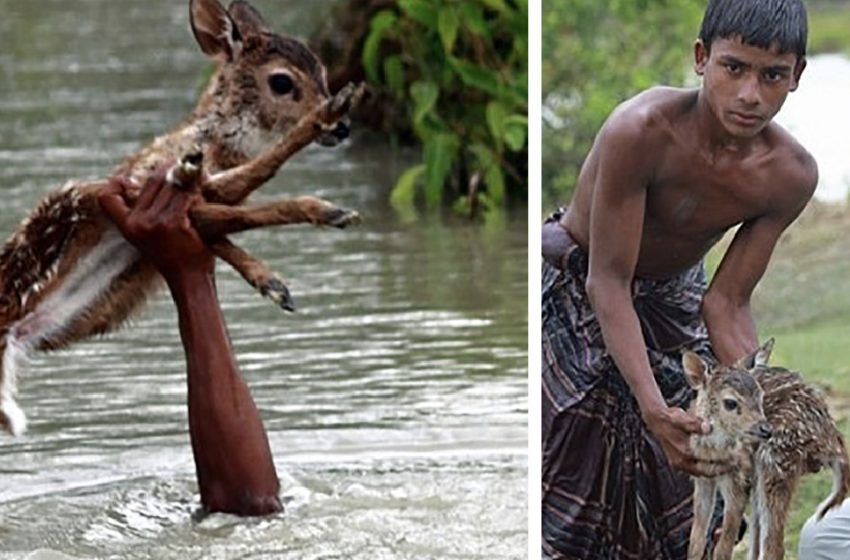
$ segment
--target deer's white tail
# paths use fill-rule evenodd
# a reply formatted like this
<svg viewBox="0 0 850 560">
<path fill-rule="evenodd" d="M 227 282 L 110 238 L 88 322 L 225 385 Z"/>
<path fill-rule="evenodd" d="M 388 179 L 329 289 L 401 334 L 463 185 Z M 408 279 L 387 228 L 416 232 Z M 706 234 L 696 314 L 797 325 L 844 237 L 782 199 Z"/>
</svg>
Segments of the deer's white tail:
<svg viewBox="0 0 850 560">
<path fill-rule="evenodd" d="M 830 462 L 833 473 L 833 489 L 831 495 L 818 507 L 818 519 L 821 519 L 830 509 L 841 504 L 847 496 L 850 491 L 850 466 L 844 441 L 839 438 L 841 449 L 841 454 Z"/>
<path fill-rule="evenodd" d="M 0 417 L 11 434 L 17 437 L 25 432 L 27 423 L 25 414 L 15 400 L 17 389 L 18 368 L 25 362 L 27 355 L 27 347 L 16 338 L 13 334 L 9 333 L 6 338 L 2 362 L 2 373 L 0 373 Z"/>
</svg>

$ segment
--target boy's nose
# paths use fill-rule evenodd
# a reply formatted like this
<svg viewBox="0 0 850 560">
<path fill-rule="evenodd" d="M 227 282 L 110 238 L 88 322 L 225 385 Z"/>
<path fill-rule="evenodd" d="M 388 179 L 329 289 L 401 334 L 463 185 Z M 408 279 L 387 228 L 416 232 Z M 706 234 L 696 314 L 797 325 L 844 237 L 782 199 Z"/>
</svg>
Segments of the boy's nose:
<svg viewBox="0 0 850 560">
<path fill-rule="evenodd" d="M 759 105 L 760 101 L 759 81 L 757 76 L 751 76 L 742 80 L 738 95 L 739 100 L 747 107 L 751 107 Z"/>
</svg>

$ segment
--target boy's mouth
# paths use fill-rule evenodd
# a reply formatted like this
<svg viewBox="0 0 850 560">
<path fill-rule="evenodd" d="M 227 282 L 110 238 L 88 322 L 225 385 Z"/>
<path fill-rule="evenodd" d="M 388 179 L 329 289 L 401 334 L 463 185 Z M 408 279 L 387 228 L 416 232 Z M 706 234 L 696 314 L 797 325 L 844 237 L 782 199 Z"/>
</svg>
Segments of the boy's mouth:
<svg viewBox="0 0 850 560">
<path fill-rule="evenodd" d="M 734 111 L 730 111 L 731 119 L 737 124 L 747 127 L 752 127 L 756 126 L 762 122 L 763 118 L 757 114 Z"/>
</svg>

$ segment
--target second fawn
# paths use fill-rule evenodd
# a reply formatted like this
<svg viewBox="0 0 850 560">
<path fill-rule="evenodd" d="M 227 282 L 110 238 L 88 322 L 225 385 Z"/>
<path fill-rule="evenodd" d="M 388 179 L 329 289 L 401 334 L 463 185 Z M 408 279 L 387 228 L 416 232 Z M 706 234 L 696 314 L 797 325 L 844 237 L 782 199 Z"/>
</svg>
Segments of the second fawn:
<svg viewBox="0 0 850 560">
<path fill-rule="evenodd" d="M 357 214 L 315 197 L 304 196 L 253 206 L 239 206 L 251 192 L 271 178 L 288 158 L 311 142 L 333 146 L 349 133 L 343 119 L 350 106 L 357 101 L 363 90 L 350 85 L 333 97 L 327 89 L 325 66 L 301 42 L 273 33 L 256 10 L 247 2 L 237 0 L 226 9 L 215 0 L 190 0 L 191 28 L 202 51 L 218 62 L 218 67 L 189 119 L 121 163 L 111 174 L 123 176 L 139 186 L 133 198 L 156 169 L 183 157 L 180 168 L 201 182 L 205 202 L 192 208 L 189 217 L 214 252 L 241 273 L 251 285 L 286 309 L 293 307 L 286 286 L 266 265 L 229 241 L 225 235 L 255 227 L 299 223 L 344 227 L 357 220 Z M 96 200 L 106 181 L 72 181 L 46 197 L 4 245 L 0 259 L 0 426 L 16 436 L 26 429 L 26 417 L 16 402 L 18 370 L 29 352 L 59 348 L 92 335 L 109 332 L 121 325 L 159 284 L 153 265 L 144 261 L 102 213 Z"/>
<path fill-rule="evenodd" d="M 689 411 L 712 422 L 711 434 L 692 436 L 693 449 L 700 459 L 729 461 L 734 467 L 733 472 L 712 478 L 697 477 L 694 481 L 694 515 L 688 555 L 688 560 L 701 560 L 704 556 L 711 515 L 714 509 L 717 490 L 723 495 L 724 507 L 721 534 L 713 553 L 713 560 L 730 560 L 741 520 L 748 501 L 753 505 L 749 553 L 750 560 L 781 560 L 784 556 L 784 528 L 792 497 L 801 476 L 829 466 L 833 473 L 833 492 L 819 507 L 819 517 L 842 502 L 850 489 L 850 468 L 845 444 L 820 393 L 795 372 L 767 365 L 773 345 L 772 339 L 750 355 L 743 358 L 733 367 L 710 366 L 694 353 L 685 352 L 683 361 L 686 377 L 698 393 Z"/>
</svg>

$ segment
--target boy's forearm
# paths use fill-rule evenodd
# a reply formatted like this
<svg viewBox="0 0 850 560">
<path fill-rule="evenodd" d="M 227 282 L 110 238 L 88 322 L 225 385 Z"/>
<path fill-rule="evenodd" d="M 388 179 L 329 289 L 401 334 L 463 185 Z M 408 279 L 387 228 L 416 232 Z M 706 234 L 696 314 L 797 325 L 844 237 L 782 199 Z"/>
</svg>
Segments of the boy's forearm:
<svg viewBox="0 0 850 560">
<path fill-rule="evenodd" d="M 601 329 L 605 345 L 630 388 L 644 414 L 653 414 L 667 407 L 656 382 L 648 360 L 645 342 L 637 315 L 629 292 L 612 288 L 597 286 L 596 289 L 591 288 L 591 302 Z"/>
<path fill-rule="evenodd" d="M 740 358 L 748 354 L 758 346 L 758 337 L 755 324 L 748 301 L 735 303 L 715 294 L 707 293 L 704 299 L 702 307 L 702 313 L 708 332 L 713 352 L 720 362 L 727 365 L 732 365 Z"/>
<path fill-rule="evenodd" d="M 189 424 L 202 503 L 207 510 L 247 515 L 265 514 L 280 511 L 279 484 L 267 438 L 258 411 L 234 359 L 224 320 L 216 296 L 214 281 L 212 274 L 192 272 L 167 280 L 178 310 L 180 330 L 187 359 Z"/>
</svg>

